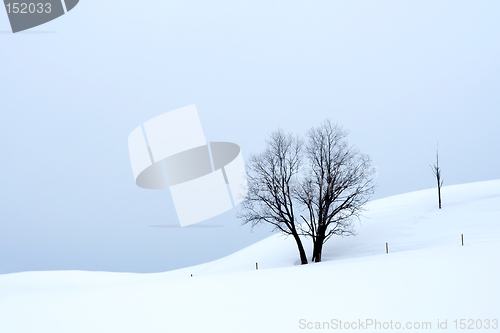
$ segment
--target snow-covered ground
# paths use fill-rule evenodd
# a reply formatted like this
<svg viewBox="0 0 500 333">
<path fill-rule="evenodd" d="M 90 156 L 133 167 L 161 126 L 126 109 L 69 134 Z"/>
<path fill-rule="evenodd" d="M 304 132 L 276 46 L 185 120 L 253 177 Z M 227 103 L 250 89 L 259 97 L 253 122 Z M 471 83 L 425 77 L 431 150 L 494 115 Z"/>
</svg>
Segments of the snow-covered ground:
<svg viewBox="0 0 500 333">
<path fill-rule="evenodd" d="M 443 209 L 437 209 L 436 189 L 429 189 L 369 202 L 365 215 L 357 226 L 358 236 L 332 239 L 325 246 L 322 263 L 298 266 L 298 255 L 293 239 L 275 235 L 229 256 L 213 262 L 165 273 L 141 274 L 73 271 L 31 272 L 0 275 L 0 332 L 229 332 L 286 332 L 319 331 L 382 331 L 392 325 L 393 331 L 408 330 L 443 331 L 446 322 L 447 331 L 454 332 L 461 319 L 467 328 L 483 326 L 482 331 L 500 331 L 500 180 L 443 187 Z M 386 241 L 389 245 L 389 254 L 384 253 Z M 310 240 L 305 240 L 305 245 L 310 252 Z M 259 270 L 255 270 L 255 262 L 259 262 Z M 461 233 L 465 244 L 461 247 Z"/>
</svg>

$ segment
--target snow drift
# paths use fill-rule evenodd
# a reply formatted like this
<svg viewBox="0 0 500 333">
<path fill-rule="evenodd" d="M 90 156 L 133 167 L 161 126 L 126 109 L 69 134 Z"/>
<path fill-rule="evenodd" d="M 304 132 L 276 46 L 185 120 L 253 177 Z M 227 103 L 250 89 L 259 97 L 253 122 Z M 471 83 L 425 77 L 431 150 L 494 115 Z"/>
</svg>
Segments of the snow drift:
<svg viewBox="0 0 500 333">
<path fill-rule="evenodd" d="M 500 252 L 500 180 L 443 187 L 443 209 L 438 210 L 435 188 L 391 197 L 370 202 L 364 215 L 357 227 L 357 237 L 332 238 L 325 246 L 322 263 L 298 266 L 298 254 L 293 239 L 275 235 L 229 256 L 209 263 L 164 273 L 144 274 L 73 271 L 29 272 L 0 275 L 0 332 L 291 332 L 336 330 L 382 331 L 387 323 L 387 330 L 399 331 L 397 324 L 403 329 L 442 331 L 444 327 L 453 332 L 459 323 L 493 328 L 500 318 L 500 295 L 498 259 Z M 304 245 L 310 249 L 311 241 L 306 239 Z M 385 254 L 387 242 L 390 254 Z M 464 234 L 464 247 L 460 244 Z M 260 269 L 254 269 L 257 261 Z"/>
</svg>

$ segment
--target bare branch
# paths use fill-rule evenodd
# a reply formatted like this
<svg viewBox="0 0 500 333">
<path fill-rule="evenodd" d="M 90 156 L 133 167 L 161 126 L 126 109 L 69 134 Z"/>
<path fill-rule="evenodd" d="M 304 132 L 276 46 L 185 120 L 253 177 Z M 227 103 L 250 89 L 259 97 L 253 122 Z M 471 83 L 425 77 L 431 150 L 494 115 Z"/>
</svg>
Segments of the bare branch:
<svg viewBox="0 0 500 333">
<path fill-rule="evenodd" d="M 243 204 L 242 212 L 237 215 L 243 219 L 243 224 L 250 223 L 253 227 L 262 223 L 268 223 L 274 226 L 274 230 L 293 236 L 297 243 L 302 264 L 307 264 L 307 259 L 299 235 L 296 218 L 293 194 L 297 192 L 298 185 L 296 178 L 300 170 L 303 157 L 303 142 L 290 134 L 286 135 L 280 130 L 271 134 L 267 142 L 267 149 L 261 154 L 251 156 L 247 168 L 248 192 Z"/>
<path fill-rule="evenodd" d="M 437 182 L 438 194 L 438 206 L 440 210 L 441 208 L 442 203 L 441 200 L 441 188 L 443 184 L 443 182 L 441 176 L 441 170 L 439 166 L 439 161 L 438 148 L 436 151 L 436 162 L 432 167 L 431 165 L 431 169 L 433 173 L 436 178 Z"/>
<path fill-rule="evenodd" d="M 372 181 L 372 169 L 369 157 L 360 153 L 352 147 L 348 146 L 346 138 L 348 133 L 340 127 L 328 120 L 316 128 L 312 128 L 308 133 L 308 142 L 306 146 L 306 152 L 309 171 L 299 188 L 299 192 L 296 197 L 307 209 L 310 214 L 309 220 L 305 223 L 303 232 L 312 238 L 314 246 L 313 255 L 313 260 L 321 261 L 322 245 L 334 235 L 346 236 L 355 234 L 353 223 L 354 219 L 359 217 L 374 188 Z"/>
</svg>

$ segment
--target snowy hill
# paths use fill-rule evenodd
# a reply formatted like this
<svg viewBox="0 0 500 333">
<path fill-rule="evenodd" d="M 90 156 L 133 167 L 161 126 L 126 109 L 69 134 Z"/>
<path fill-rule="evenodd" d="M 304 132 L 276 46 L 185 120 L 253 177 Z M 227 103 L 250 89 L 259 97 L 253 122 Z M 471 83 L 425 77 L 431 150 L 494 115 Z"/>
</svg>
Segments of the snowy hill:
<svg viewBox="0 0 500 333">
<path fill-rule="evenodd" d="M 390 324 L 395 332 L 407 328 L 438 331 L 438 324 L 452 332 L 461 321 L 468 327 L 500 329 L 500 271 L 498 263 L 500 252 L 500 180 L 443 187 L 443 209 L 437 209 L 436 189 L 430 189 L 391 197 L 370 202 L 364 215 L 357 227 L 358 236 L 332 239 L 325 246 L 322 264 L 297 265 L 298 255 L 293 239 L 275 235 L 229 256 L 213 262 L 165 273 L 143 274 L 70 271 L 32 272 L 0 275 L 0 332 L 291 332 L 333 330 L 358 328 L 363 331 L 379 331 Z M 304 244 L 310 252 L 311 240 L 304 240 Z M 389 254 L 384 253 L 386 241 L 389 245 Z M 259 270 L 255 270 L 255 262 L 259 262 Z M 464 233 L 464 246 L 460 245 Z"/>
</svg>

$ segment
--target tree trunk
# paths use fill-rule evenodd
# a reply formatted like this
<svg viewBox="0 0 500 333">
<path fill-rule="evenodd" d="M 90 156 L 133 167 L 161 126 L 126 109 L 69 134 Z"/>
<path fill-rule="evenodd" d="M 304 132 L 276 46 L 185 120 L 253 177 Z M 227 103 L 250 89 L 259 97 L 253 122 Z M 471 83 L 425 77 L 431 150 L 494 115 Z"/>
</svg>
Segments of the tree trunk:
<svg viewBox="0 0 500 333">
<path fill-rule="evenodd" d="M 293 234 L 293 236 L 297 244 L 299 251 L 301 263 L 301 265 L 308 264 L 307 257 L 300 238 L 297 234 Z"/>
<path fill-rule="evenodd" d="M 314 239 L 313 254 L 312 261 L 317 262 L 321 262 L 322 250 L 323 245 L 324 241 L 324 236 L 319 236 L 319 235 Z"/>
<path fill-rule="evenodd" d="M 441 209 L 441 188 L 442 187 L 438 186 L 438 195 L 439 205 L 439 209 Z"/>
</svg>

